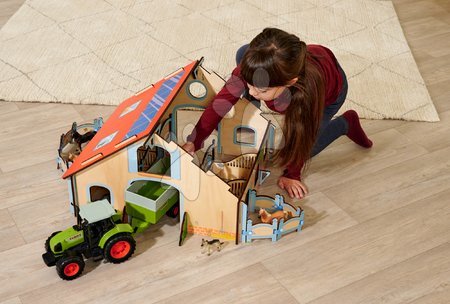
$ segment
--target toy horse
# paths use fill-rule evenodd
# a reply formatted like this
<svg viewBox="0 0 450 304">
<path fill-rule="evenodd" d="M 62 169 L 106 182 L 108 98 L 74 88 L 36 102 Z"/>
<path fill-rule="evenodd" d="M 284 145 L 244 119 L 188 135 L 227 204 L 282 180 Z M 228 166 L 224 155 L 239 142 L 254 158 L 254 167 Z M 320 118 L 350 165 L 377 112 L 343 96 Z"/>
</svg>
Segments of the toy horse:
<svg viewBox="0 0 450 304">
<path fill-rule="evenodd" d="M 60 141 L 60 145 L 58 151 L 59 156 L 61 157 L 64 162 L 73 161 L 81 152 L 82 148 L 82 144 L 89 142 L 96 134 L 96 130 L 90 130 L 83 134 L 79 134 L 76 122 L 74 122 L 71 129 L 66 133 L 61 135 Z"/>
<path fill-rule="evenodd" d="M 279 221 L 282 219 L 287 220 L 293 217 L 293 216 L 292 212 L 288 211 L 279 210 L 272 213 L 270 213 L 262 207 L 259 211 L 259 218 L 260 216 L 262 222 L 272 224 L 273 220 L 276 219 Z"/>
</svg>

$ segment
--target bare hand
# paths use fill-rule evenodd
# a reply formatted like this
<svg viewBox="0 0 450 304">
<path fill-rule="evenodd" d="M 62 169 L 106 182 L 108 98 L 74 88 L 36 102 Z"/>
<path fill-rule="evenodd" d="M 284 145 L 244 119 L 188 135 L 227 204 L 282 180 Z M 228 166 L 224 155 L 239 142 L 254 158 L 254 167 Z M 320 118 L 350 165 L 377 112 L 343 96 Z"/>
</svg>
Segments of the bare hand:
<svg viewBox="0 0 450 304">
<path fill-rule="evenodd" d="M 308 190 L 305 184 L 300 181 L 295 179 L 291 179 L 283 176 L 281 176 L 278 181 L 278 186 L 282 189 L 286 190 L 291 198 L 295 198 L 300 199 L 305 197 L 305 196 L 308 192 Z"/>
<path fill-rule="evenodd" d="M 194 143 L 188 141 L 188 142 L 185 143 L 182 147 L 183 149 L 191 155 L 193 156 L 195 151 L 195 147 Z"/>
</svg>

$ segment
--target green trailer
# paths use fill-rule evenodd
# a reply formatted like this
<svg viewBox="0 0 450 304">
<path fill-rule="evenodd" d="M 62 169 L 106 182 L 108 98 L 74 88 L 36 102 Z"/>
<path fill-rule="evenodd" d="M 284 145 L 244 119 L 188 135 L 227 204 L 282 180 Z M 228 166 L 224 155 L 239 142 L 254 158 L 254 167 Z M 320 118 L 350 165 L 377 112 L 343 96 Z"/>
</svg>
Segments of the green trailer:
<svg viewBox="0 0 450 304">
<path fill-rule="evenodd" d="M 136 230 L 136 232 L 144 231 L 147 227 L 158 222 L 164 214 L 173 217 L 177 216 L 179 212 L 179 206 L 178 202 L 179 196 L 178 190 L 172 186 L 153 181 L 134 181 L 127 190 L 125 195 L 126 211 L 131 224 Z"/>
</svg>

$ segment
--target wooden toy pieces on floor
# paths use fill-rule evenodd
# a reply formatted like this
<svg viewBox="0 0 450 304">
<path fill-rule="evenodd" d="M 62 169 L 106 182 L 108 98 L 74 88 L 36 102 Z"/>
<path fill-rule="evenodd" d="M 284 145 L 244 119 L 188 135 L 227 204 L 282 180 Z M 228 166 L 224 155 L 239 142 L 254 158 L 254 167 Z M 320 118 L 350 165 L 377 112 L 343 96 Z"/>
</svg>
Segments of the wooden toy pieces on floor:
<svg viewBox="0 0 450 304">
<path fill-rule="evenodd" d="M 214 250 L 217 250 L 219 252 L 221 251 L 225 243 L 220 241 L 219 239 L 208 240 L 202 239 L 201 247 L 202 249 L 202 254 L 207 253 L 208 256 L 210 256 Z"/>
</svg>

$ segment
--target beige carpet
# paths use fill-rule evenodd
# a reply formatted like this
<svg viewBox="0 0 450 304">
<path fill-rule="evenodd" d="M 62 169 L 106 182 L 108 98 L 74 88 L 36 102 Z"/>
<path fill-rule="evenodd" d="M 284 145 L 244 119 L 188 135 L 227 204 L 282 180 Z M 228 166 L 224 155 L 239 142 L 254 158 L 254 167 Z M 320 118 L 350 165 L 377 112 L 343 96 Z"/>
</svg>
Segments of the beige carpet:
<svg viewBox="0 0 450 304">
<path fill-rule="evenodd" d="M 333 50 L 348 76 L 350 87 L 346 108 L 354 108 L 365 118 L 435 121 L 439 119 L 404 36 L 391 1 L 369 0 L 244 0 L 182 0 L 172 1 L 118 0 L 28 0 L 0 31 L 0 99 L 11 101 L 32 101 L 115 105 L 193 59 L 205 57 L 205 66 L 226 77 L 233 69 L 235 52 L 239 46 L 248 42 L 265 27 L 274 26 L 295 33 L 308 43 L 324 44 Z"/>
</svg>

